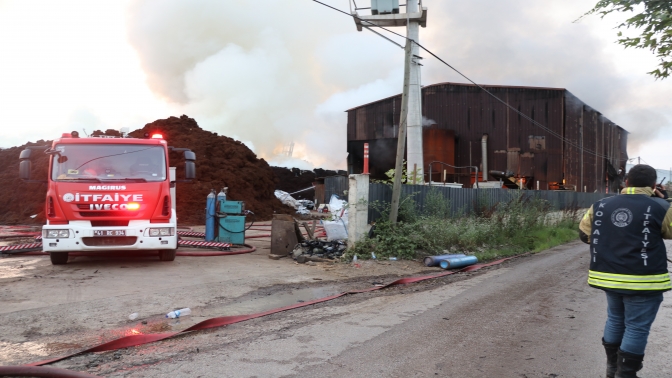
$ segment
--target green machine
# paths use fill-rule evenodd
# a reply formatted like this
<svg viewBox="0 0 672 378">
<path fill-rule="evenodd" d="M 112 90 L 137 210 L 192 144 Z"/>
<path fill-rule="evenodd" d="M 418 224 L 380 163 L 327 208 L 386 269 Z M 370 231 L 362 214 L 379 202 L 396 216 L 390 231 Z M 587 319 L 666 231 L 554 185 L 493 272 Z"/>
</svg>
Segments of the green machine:
<svg viewBox="0 0 672 378">
<path fill-rule="evenodd" d="M 244 244 L 245 238 L 245 227 L 246 213 L 243 201 L 228 201 L 226 198 L 226 187 L 217 196 L 218 211 L 217 214 L 217 242 L 236 244 L 240 245 Z"/>
</svg>

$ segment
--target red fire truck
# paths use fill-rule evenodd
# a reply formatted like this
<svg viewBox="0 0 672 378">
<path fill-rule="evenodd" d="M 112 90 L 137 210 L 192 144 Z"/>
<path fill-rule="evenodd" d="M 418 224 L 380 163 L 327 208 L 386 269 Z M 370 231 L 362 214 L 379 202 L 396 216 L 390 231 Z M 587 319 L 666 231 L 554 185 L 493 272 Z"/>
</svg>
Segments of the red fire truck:
<svg viewBox="0 0 672 378">
<path fill-rule="evenodd" d="M 65 133 L 43 152 L 50 155 L 45 210 L 47 223 L 42 228 L 43 251 L 49 252 L 52 264 L 67 264 L 69 252 L 91 252 L 124 250 L 133 251 L 157 251 L 161 261 L 173 261 L 176 255 L 177 243 L 175 200 L 175 168 L 169 167 L 169 151 L 182 151 L 185 161 L 185 180 L 195 179 L 195 153 L 188 149 L 170 147 L 160 134 L 155 134 L 144 139 L 127 137 L 124 132 L 121 137 L 79 137 L 77 132 Z M 30 156 L 37 147 L 31 146 L 20 153 L 20 179 L 32 182 Z"/>
</svg>

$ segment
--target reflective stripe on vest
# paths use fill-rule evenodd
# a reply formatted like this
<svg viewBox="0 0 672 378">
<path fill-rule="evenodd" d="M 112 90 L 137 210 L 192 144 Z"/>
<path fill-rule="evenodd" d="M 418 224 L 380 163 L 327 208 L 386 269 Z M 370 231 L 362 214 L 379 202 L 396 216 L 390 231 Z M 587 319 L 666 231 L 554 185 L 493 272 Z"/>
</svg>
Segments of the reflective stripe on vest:
<svg viewBox="0 0 672 378">
<path fill-rule="evenodd" d="M 607 273 L 589 270 L 588 284 L 595 286 L 614 289 L 635 290 L 662 291 L 672 289 L 672 283 L 670 279 L 669 273 L 653 275 L 627 275 L 611 273 Z"/>
</svg>

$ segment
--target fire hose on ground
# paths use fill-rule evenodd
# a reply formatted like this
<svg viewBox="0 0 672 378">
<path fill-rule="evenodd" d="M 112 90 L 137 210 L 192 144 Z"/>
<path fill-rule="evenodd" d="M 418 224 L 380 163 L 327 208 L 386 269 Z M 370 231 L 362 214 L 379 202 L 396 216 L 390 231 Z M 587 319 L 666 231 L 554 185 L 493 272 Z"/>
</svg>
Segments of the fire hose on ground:
<svg viewBox="0 0 672 378">
<path fill-rule="evenodd" d="M 177 251 L 176 256 L 190 256 L 194 257 L 201 256 L 214 256 L 233 255 L 249 253 L 256 251 L 256 247 L 246 244 L 242 245 L 247 248 L 242 249 L 230 250 L 232 243 L 211 242 L 184 240 L 180 238 L 178 241 L 178 246 L 186 247 L 207 248 L 213 248 L 220 249 L 220 251 L 197 252 L 185 251 Z M 6 246 L 0 246 L 0 254 L 11 254 L 32 255 L 48 255 L 48 253 L 42 251 L 42 242 L 36 242 L 34 243 L 21 244 Z M 203 233 L 184 231 L 178 231 L 178 236 L 193 237 L 204 237 Z M 97 256 L 100 252 L 94 252 L 90 253 L 84 252 L 72 252 L 70 256 Z M 36 236 L 36 240 L 40 240 L 42 236 Z M 271 236 L 270 235 L 256 236 L 258 237 Z"/>
<path fill-rule="evenodd" d="M 132 335 L 126 336 L 77 352 L 64 356 L 31 363 L 21 366 L 7 366 L 3 369 L 10 369 L 42 366 L 83 354 L 87 353 L 111 351 L 156 342 L 192 332 L 225 326 L 278 313 L 332 300 L 345 296 L 381 290 L 392 286 L 409 284 L 442 277 L 461 272 L 471 272 L 487 267 L 498 265 L 515 257 L 510 257 L 484 264 L 471 265 L 462 269 L 428 276 L 410 277 L 399 279 L 385 285 L 372 287 L 367 289 L 349 291 L 310 301 L 303 302 L 258 313 L 242 315 L 218 317 L 209 319 L 198 323 L 182 331 L 148 334 Z M 89 375 L 60 375 L 65 378 L 92 377 Z M 46 377 L 56 377 L 56 375 L 42 375 Z"/>
</svg>

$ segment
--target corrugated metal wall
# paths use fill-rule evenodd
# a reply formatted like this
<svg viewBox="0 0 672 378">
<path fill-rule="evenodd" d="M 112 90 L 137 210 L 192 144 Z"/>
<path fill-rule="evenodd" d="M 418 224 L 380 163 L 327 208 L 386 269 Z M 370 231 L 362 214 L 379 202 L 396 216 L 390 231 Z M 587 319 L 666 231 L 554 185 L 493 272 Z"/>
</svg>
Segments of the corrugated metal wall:
<svg viewBox="0 0 672 378">
<path fill-rule="evenodd" d="M 547 128 L 549 132 L 535 125 L 473 85 L 448 83 L 429 85 L 423 88 L 423 112 L 426 124 L 455 132 L 455 166 L 482 166 L 481 141 L 483 134 L 488 134 L 488 170 L 511 171 L 517 176 L 531 178 L 527 188 L 536 189 L 538 180 L 540 189 L 548 189 L 554 182 L 576 187 L 576 191 L 606 192 L 608 163 L 616 169 L 623 168 L 627 159 L 627 132 L 582 102 L 565 89 L 520 87 L 483 86 L 513 107 Z M 396 146 L 401 96 L 399 95 L 348 110 L 348 145 L 350 173 L 361 173 L 361 143 L 367 141 L 373 145 L 385 137 L 388 146 Z M 371 159 L 372 178 L 377 178 L 376 173 L 393 168 L 394 153 L 389 151 L 378 159 L 372 148 Z M 469 170 L 460 170 L 456 181 L 466 186 L 470 185 Z M 611 193 L 617 186 L 616 177 L 611 177 Z M 573 141 L 568 144 L 554 134 Z M 384 168 L 377 169 L 378 164 L 385 164 Z M 425 174 L 430 170 L 425 166 Z"/>
<path fill-rule="evenodd" d="M 462 214 L 470 214 L 476 209 L 488 209 L 493 208 L 499 203 L 505 203 L 510 201 L 518 195 L 522 195 L 524 199 L 539 199 L 548 201 L 554 210 L 570 210 L 590 207 L 598 200 L 614 194 L 592 193 L 586 193 L 567 191 L 551 191 L 541 190 L 537 191 L 496 189 L 464 189 L 444 187 L 432 187 L 425 185 L 402 185 L 402 199 L 410 196 L 416 205 L 416 209 L 421 213 L 424 209 L 426 196 L 430 191 L 434 190 L 442 194 L 444 198 L 450 202 L 451 216 L 458 216 Z M 379 210 L 391 202 L 392 186 L 385 184 L 374 183 L 370 184 L 369 199 L 369 209 L 368 222 L 376 221 L 380 217 Z"/>
<path fill-rule="evenodd" d="M 347 200 L 347 193 L 349 185 L 349 180 L 347 176 L 333 176 L 324 178 L 324 202 L 327 203 L 330 201 L 332 194 L 336 194 L 341 199 Z"/>
</svg>

